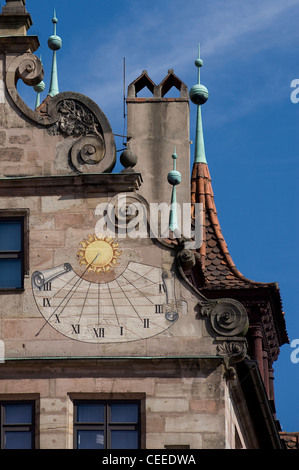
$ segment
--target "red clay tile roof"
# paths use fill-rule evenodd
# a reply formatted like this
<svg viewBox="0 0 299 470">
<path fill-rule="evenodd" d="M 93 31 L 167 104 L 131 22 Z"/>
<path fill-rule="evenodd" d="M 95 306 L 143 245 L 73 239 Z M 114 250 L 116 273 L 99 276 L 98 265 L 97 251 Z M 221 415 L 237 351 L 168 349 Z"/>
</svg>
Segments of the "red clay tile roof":
<svg viewBox="0 0 299 470">
<path fill-rule="evenodd" d="M 218 218 L 208 165 L 205 163 L 195 163 L 193 167 L 191 182 L 191 204 L 202 203 L 204 211 L 203 241 L 199 250 L 202 273 L 203 272 L 202 287 L 209 288 L 252 288 L 266 286 L 270 284 L 259 283 L 251 280 L 242 275 L 235 265 L 231 257 L 226 243 L 222 233 Z"/>
<path fill-rule="evenodd" d="M 203 203 L 204 215 L 203 241 L 201 246 L 198 251 L 200 261 L 195 266 L 192 271 L 186 274 L 189 280 L 202 294 L 208 298 L 214 297 L 219 295 L 220 291 L 222 296 L 238 297 L 242 301 L 247 301 L 249 297 L 258 299 L 265 296 L 272 303 L 273 313 L 277 327 L 277 333 L 279 337 L 279 344 L 289 343 L 278 283 L 260 283 L 246 278 L 236 267 L 231 257 L 220 227 L 214 197 L 208 165 L 205 163 L 194 163 L 191 179 L 191 191 L 192 215 L 194 219 L 194 203 Z"/>
<path fill-rule="evenodd" d="M 285 443 L 286 449 L 291 449 L 298 450 L 299 448 L 299 432 L 290 433 L 284 432 L 280 432 L 280 437 Z"/>
</svg>

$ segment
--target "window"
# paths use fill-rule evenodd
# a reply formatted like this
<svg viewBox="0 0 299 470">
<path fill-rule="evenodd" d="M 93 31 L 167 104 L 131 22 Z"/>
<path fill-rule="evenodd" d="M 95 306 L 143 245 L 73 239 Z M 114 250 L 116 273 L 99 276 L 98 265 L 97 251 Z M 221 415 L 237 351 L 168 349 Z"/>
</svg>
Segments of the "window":
<svg viewBox="0 0 299 470">
<path fill-rule="evenodd" d="M 136 449 L 140 448 L 140 403 L 136 401 L 74 401 L 74 447 L 78 449 Z"/>
<path fill-rule="evenodd" d="M 26 220 L 24 216 L 12 215 L 2 216 L 2 212 L 1 210 L 0 225 L 0 289 L 22 289 L 24 282 L 24 274 L 28 268 L 25 255 L 25 239 L 27 234 L 27 230 L 25 230 L 25 222 Z"/>
<path fill-rule="evenodd" d="M 0 449 L 33 449 L 35 440 L 34 429 L 34 424 L 35 420 L 34 413 L 34 402 L 26 402 L 6 401 L 4 402 L 0 402 L 0 420 L 1 424 L 0 433 Z"/>
</svg>

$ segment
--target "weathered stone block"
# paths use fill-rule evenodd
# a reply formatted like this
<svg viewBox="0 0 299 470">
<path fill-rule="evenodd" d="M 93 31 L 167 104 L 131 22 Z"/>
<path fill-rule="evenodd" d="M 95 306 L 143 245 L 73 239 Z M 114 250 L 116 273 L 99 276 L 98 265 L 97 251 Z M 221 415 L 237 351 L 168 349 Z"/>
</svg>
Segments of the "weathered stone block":
<svg viewBox="0 0 299 470">
<path fill-rule="evenodd" d="M 22 148 L 14 147 L 10 147 L 6 148 L 0 148 L 0 165 L 2 161 L 12 162 L 20 162 L 24 156 L 24 151 Z"/>
<path fill-rule="evenodd" d="M 84 219 L 84 214 L 80 213 L 61 213 L 55 215 L 55 226 L 58 230 L 67 228 L 72 227 L 79 227 L 82 231 L 82 226 Z"/>
<path fill-rule="evenodd" d="M 171 417 L 166 417 L 165 430 L 167 432 L 176 432 L 179 428 L 180 432 L 188 432 L 191 428 L 195 432 L 218 432 L 221 428 L 223 431 L 223 435 L 225 434 L 224 423 L 224 418 L 214 414 L 199 414 L 185 415 L 183 416 Z"/>
<path fill-rule="evenodd" d="M 218 412 L 219 405 L 219 401 L 210 399 L 202 399 L 194 400 L 194 399 L 190 401 L 190 410 L 193 411 L 200 413 L 209 413 L 213 414 Z"/>
<path fill-rule="evenodd" d="M 34 246 L 36 247 L 40 246 L 41 248 L 48 247 L 53 247 L 64 246 L 65 235 L 63 231 L 53 230 L 49 231 L 41 230 L 40 231 L 36 230 L 31 230 L 30 235 L 30 243 Z"/>
<path fill-rule="evenodd" d="M 168 413 L 187 412 L 189 408 L 189 404 L 188 400 L 181 398 L 169 398 L 171 399 L 166 398 L 160 399 L 162 398 L 150 398 L 146 400 L 147 411 L 154 413 L 157 412 L 162 414 Z"/>
<path fill-rule="evenodd" d="M 12 144 L 19 144 L 23 145 L 31 141 L 31 139 L 29 135 L 27 134 L 23 135 L 13 135 L 9 137 L 9 142 Z"/>
</svg>

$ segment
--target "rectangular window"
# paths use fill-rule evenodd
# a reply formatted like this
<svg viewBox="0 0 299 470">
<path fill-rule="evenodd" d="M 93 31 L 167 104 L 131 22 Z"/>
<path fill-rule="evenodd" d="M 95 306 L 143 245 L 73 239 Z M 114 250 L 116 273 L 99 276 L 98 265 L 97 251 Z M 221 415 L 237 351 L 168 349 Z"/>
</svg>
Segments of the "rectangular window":
<svg viewBox="0 0 299 470">
<path fill-rule="evenodd" d="M 3 402 L 0 402 L 0 449 L 33 449 L 35 440 L 34 424 L 35 422 L 34 402 L 30 401 L 19 402 L 13 401 L 7 401 Z"/>
<path fill-rule="evenodd" d="M 78 449 L 140 449 L 140 401 L 79 401 L 74 401 L 74 447 Z"/>
<path fill-rule="evenodd" d="M 0 289 L 22 289 L 24 285 L 24 276 L 26 268 L 24 243 L 25 237 L 25 218 L 22 216 L 8 216 L 2 217 L 1 215 L 0 220 Z"/>
</svg>

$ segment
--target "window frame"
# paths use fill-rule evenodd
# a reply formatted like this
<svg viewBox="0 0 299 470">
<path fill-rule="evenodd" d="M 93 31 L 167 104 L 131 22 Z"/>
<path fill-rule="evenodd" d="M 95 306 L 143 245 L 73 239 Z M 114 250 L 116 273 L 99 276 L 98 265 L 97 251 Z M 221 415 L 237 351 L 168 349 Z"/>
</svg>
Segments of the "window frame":
<svg viewBox="0 0 299 470">
<path fill-rule="evenodd" d="M 25 277 L 29 274 L 29 209 L 15 210 L 0 210 L 0 222 L 20 222 L 21 232 L 21 249 L 16 251 L 10 251 L 2 250 L 0 245 L 0 259 L 21 259 L 21 287 L 0 287 L 0 292 L 15 291 L 24 291 L 24 281 Z"/>
<path fill-rule="evenodd" d="M 0 400 L 0 449 L 6 450 L 5 436 L 5 432 L 10 431 L 20 432 L 24 431 L 27 432 L 31 432 L 31 449 L 35 449 L 36 435 L 36 405 L 35 400 L 26 399 L 22 400 L 11 400 L 7 399 L 5 400 Z M 5 423 L 5 406 L 10 405 L 25 405 L 31 405 L 31 423 L 15 423 L 11 424 L 9 423 Z"/>
<path fill-rule="evenodd" d="M 111 431 L 116 430 L 130 431 L 134 430 L 138 432 L 138 449 L 141 449 L 141 436 L 142 432 L 141 419 L 142 414 L 141 411 L 141 401 L 137 399 L 73 399 L 73 406 L 74 415 L 73 420 L 73 448 L 78 449 L 77 435 L 79 430 L 94 430 L 103 431 L 104 435 L 104 446 L 103 450 L 107 449 L 111 449 Z M 104 422 L 99 422 L 81 423 L 77 421 L 78 411 L 78 407 L 82 404 L 95 404 L 104 405 Z M 126 405 L 131 404 L 136 404 L 138 408 L 137 422 L 112 422 L 111 417 L 111 404 L 122 404 Z"/>
</svg>

